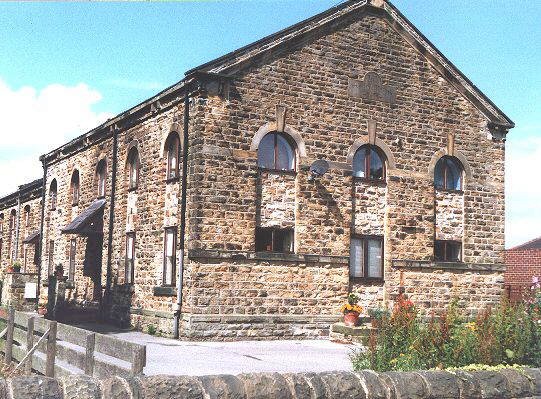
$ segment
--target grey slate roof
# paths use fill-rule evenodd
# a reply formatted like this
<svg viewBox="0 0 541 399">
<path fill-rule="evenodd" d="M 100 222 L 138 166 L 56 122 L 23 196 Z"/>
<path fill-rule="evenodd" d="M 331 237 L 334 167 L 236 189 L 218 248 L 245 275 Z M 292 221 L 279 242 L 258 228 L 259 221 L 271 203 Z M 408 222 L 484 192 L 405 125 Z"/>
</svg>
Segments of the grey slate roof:
<svg viewBox="0 0 541 399">
<path fill-rule="evenodd" d="M 541 249 L 541 237 L 539 237 L 522 244 L 514 247 L 508 250 L 518 250 L 537 249 Z"/>
<path fill-rule="evenodd" d="M 39 239 L 40 235 L 40 231 L 38 230 L 36 230 L 24 239 L 23 242 L 25 244 L 31 243 L 36 240 Z"/>
</svg>

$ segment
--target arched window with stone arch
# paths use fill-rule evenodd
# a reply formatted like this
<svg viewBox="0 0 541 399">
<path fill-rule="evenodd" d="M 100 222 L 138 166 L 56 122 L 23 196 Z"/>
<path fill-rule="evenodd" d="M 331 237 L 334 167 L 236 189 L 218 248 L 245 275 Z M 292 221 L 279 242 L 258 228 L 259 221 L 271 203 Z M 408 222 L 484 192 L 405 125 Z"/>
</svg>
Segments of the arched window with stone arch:
<svg viewBox="0 0 541 399">
<path fill-rule="evenodd" d="M 434 171 L 434 185 L 437 190 L 460 191 L 463 187 L 463 173 L 464 169 L 462 164 L 456 157 L 448 156 L 447 155 L 440 158 L 436 164 Z"/>
<path fill-rule="evenodd" d="M 180 142 L 180 138 L 177 132 L 171 132 L 167 138 L 165 145 L 167 160 L 166 178 L 168 181 L 171 180 L 178 179 L 180 171 L 179 167 L 180 151 L 181 147 Z"/>
<path fill-rule="evenodd" d="M 96 174 L 97 194 L 97 198 L 101 198 L 105 197 L 106 189 L 106 161 L 105 159 L 101 159 L 98 163 L 96 169 Z"/>
<path fill-rule="evenodd" d="M 133 147 L 129 152 L 127 160 L 128 184 L 128 190 L 136 190 L 138 186 L 139 180 L 139 173 L 140 163 L 138 151 L 136 147 Z"/>
<path fill-rule="evenodd" d="M 24 226 L 27 230 L 30 225 L 30 205 L 26 205 L 24 208 Z"/>
<path fill-rule="evenodd" d="M 293 140 L 286 135 L 275 131 L 266 134 L 259 143 L 258 150 L 258 167 L 264 169 L 282 171 L 296 171 L 297 155 L 297 150 Z"/>
<path fill-rule="evenodd" d="M 353 177 L 376 181 L 384 181 L 386 176 L 386 159 L 384 153 L 376 146 L 370 144 L 366 144 L 358 148 L 353 158 Z"/>
<path fill-rule="evenodd" d="M 71 178 L 70 187 L 70 191 L 72 203 L 72 206 L 77 206 L 79 202 L 80 194 L 80 179 L 79 172 L 76 168 L 72 174 Z"/>
<path fill-rule="evenodd" d="M 50 205 L 50 210 L 52 211 L 56 210 L 57 204 L 57 191 L 58 189 L 57 184 L 57 180 L 53 179 L 50 185 L 49 191 Z"/>
</svg>

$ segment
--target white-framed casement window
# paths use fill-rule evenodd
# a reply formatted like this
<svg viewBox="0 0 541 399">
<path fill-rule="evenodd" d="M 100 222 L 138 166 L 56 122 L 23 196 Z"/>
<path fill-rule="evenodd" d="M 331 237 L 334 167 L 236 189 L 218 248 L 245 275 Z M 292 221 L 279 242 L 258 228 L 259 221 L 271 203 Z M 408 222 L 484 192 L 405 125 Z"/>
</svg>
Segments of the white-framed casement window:
<svg viewBox="0 0 541 399">
<path fill-rule="evenodd" d="M 177 236 L 177 227 L 169 227 L 165 229 L 164 240 L 164 253 L 163 276 L 163 286 L 173 286 L 175 283 L 175 272 L 176 258 Z"/>
<path fill-rule="evenodd" d="M 130 232 L 126 234 L 126 246 L 125 269 L 125 284 L 134 284 L 134 274 L 135 252 L 135 232 Z"/>
<path fill-rule="evenodd" d="M 68 281 L 70 282 L 74 282 L 75 273 L 76 257 L 76 238 L 72 238 L 70 241 L 69 263 L 68 276 Z"/>
<path fill-rule="evenodd" d="M 383 266 L 383 237 L 379 236 L 355 236 L 351 238 L 350 247 L 350 279 L 384 279 Z"/>
</svg>

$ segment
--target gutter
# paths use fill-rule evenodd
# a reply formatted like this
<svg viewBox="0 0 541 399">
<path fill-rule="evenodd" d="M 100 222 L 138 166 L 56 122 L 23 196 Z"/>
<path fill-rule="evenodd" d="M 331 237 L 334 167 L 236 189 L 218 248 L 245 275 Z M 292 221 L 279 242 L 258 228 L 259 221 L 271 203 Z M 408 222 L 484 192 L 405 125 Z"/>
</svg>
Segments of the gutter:
<svg viewBox="0 0 541 399">
<path fill-rule="evenodd" d="M 187 192 L 188 158 L 189 134 L 189 87 L 186 87 L 186 93 L 184 99 L 184 112 L 183 135 L 183 156 L 181 186 L 181 202 L 180 217 L 181 217 L 179 233 L 179 242 L 180 246 L 179 253 L 178 275 L 177 282 L 177 301 L 174 307 L 174 325 L 173 329 L 174 333 L 174 338 L 178 339 L 180 334 L 179 332 L 181 313 L 182 313 L 183 287 L 183 275 L 185 251 L 186 214 Z"/>
</svg>

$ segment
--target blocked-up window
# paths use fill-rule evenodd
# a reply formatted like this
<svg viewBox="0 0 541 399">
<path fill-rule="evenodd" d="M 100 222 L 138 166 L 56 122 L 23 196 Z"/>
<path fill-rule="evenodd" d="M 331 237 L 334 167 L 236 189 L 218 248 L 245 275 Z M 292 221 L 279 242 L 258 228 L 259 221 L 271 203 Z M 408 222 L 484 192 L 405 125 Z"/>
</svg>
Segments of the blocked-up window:
<svg viewBox="0 0 541 399">
<path fill-rule="evenodd" d="M 384 277 L 383 268 L 383 238 L 376 236 L 361 236 L 357 237 L 352 237 L 350 244 L 350 278 L 370 278 L 381 279 Z"/>
<path fill-rule="evenodd" d="M 175 283 L 175 276 L 176 254 L 177 228 L 175 227 L 165 228 L 164 245 L 164 254 L 163 277 L 163 285 L 168 286 L 173 286 Z"/>
<path fill-rule="evenodd" d="M 269 227 L 271 228 L 258 227 L 256 230 L 256 251 L 284 253 L 292 253 L 294 250 L 294 230 L 291 228 L 281 228 Z"/>
<path fill-rule="evenodd" d="M 462 262 L 462 246 L 461 242 L 457 241 L 447 240 L 436 240 L 434 247 L 434 256 L 436 261 L 449 262 Z"/>
<path fill-rule="evenodd" d="M 134 276 L 135 254 L 135 232 L 131 232 L 126 234 L 126 246 L 125 269 L 125 284 L 134 284 Z"/>
</svg>

